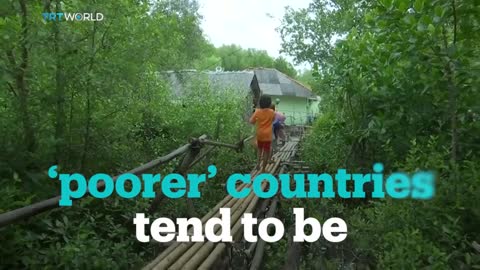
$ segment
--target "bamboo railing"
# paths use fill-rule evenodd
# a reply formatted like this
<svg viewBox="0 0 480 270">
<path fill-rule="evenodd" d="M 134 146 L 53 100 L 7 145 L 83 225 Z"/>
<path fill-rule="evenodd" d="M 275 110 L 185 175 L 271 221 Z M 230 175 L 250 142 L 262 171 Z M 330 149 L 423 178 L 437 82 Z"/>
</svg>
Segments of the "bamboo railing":
<svg viewBox="0 0 480 270">
<path fill-rule="evenodd" d="M 235 144 L 231 144 L 208 140 L 206 134 L 199 137 L 192 139 L 189 143 L 182 146 L 165 155 L 133 169 L 129 170 L 127 173 L 138 175 L 147 172 L 180 156 L 185 155 L 178 169 L 178 173 L 185 174 L 191 168 L 201 160 L 216 147 L 225 147 L 233 149 L 237 151 L 241 151 L 246 143 L 254 137 L 251 136 L 241 140 Z M 61 195 L 35 203 L 30 205 L 0 214 L 0 228 L 37 215 L 42 213 L 59 207 L 59 202 Z M 149 210 L 149 212 L 155 211 L 157 202 L 161 199 L 161 194 L 158 194 L 154 200 Z M 105 186 L 104 182 L 99 182 L 97 189 L 101 190 Z M 211 145 L 204 152 L 200 154 L 200 151 L 204 145 Z M 115 182 L 119 175 L 118 175 L 112 178 Z M 88 192 L 84 197 L 91 195 Z"/>
</svg>

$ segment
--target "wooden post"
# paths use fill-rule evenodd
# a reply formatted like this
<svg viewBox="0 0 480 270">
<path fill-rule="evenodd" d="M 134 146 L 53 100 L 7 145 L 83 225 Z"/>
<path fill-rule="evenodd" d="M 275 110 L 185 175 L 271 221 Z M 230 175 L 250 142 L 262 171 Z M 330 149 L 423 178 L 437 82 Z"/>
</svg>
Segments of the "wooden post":
<svg viewBox="0 0 480 270">
<path fill-rule="evenodd" d="M 198 138 L 192 139 L 184 156 L 180 163 L 175 171 L 185 177 L 189 168 L 191 167 L 193 162 L 199 162 L 195 160 L 197 156 L 200 152 L 202 144 L 201 141 L 205 139 L 207 135 L 203 135 Z M 150 214 L 154 213 L 159 207 L 161 201 L 165 198 L 162 193 L 158 192 L 156 196 L 149 207 L 148 212 Z M 191 200 L 187 199 L 187 203 L 189 212 L 189 214 L 196 214 Z M 186 189 L 188 193 L 189 188 L 188 181 Z"/>
<path fill-rule="evenodd" d="M 191 142 L 189 151 L 187 152 L 178 169 L 178 173 L 184 176 L 185 178 L 187 175 L 188 169 L 190 168 L 192 163 L 196 160 L 196 158 L 200 152 L 202 145 L 199 139 L 195 139 Z M 188 215 L 191 217 L 196 217 L 197 215 L 193 201 L 189 198 L 187 197 L 186 199 Z M 187 180 L 186 190 L 187 194 L 190 188 L 189 182 Z"/>
<path fill-rule="evenodd" d="M 261 269 L 261 265 L 263 257 L 264 251 L 264 250 L 266 243 L 263 239 L 258 239 L 257 243 L 257 247 L 256 247 L 254 256 L 251 263 L 250 270 L 252 270 Z M 272 199 L 272 201 L 270 207 L 266 215 L 266 218 L 273 217 L 275 214 L 278 202 L 278 198 L 277 196 Z"/>
<path fill-rule="evenodd" d="M 285 265 L 283 266 L 282 270 L 293 270 L 300 269 L 300 263 L 302 248 L 302 243 L 297 242 L 293 242 L 294 229 L 294 225 L 291 225 L 293 226 L 289 229 L 288 238 L 288 246 Z"/>
</svg>

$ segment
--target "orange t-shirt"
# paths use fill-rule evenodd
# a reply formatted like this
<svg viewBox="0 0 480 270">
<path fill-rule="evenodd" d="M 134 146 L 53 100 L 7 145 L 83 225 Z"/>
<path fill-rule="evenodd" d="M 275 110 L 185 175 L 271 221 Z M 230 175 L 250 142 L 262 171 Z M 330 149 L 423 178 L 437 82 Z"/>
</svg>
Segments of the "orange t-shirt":
<svg viewBox="0 0 480 270">
<path fill-rule="evenodd" d="M 250 123 L 255 124 L 256 124 L 256 135 L 257 141 L 266 142 L 271 142 L 272 140 L 272 126 L 275 115 L 274 111 L 272 109 L 266 108 L 268 109 L 256 109 L 254 113 L 251 117 L 250 119 Z"/>
</svg>

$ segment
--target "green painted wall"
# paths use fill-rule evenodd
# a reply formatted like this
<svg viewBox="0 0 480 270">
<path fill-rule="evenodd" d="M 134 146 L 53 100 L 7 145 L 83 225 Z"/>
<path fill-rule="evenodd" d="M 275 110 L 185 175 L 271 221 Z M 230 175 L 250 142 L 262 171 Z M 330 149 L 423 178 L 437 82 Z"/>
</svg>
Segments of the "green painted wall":
<svg viewBox="0 0 480 270">
<path fill-rule="evenodd" d="M 319 108 L 320 104 L 320 97 L 316 97 L 318 98 L 315 100 L 311 100 L 310 105 L 310 111 L 313 116 L 314 116 L 318 115 L 320 107 Z"/>
<path fill-rule="evenodd" d="M 309 100 L 305 98 L 286 96 L 271 96 L 274 104 L 278 98 L 279 103 L 276 107 L 278 111 L 286 115 L 286 125 L 303 125 L 308 124 L 309 117 L 313 117 L 317 115 L 319 110 L 319 100 Z"/>
</svg>

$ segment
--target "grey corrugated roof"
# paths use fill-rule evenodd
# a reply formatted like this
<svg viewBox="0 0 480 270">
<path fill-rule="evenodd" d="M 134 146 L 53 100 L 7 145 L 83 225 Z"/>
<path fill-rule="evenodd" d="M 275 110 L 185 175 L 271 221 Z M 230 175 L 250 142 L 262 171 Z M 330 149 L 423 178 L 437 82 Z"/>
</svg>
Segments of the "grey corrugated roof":
<svg viewBox="0 0 480 270">
<path fill-rule="evenodd" d="M 272 95 L 279 95 L 279 96 L 283 95 L 282 88 L 281 90 L 280 84 L 268 83 L 259 83 L 259 87 L 263 94 Z"/>
<path fill-rule="evenodd" d="M 313 98 L 316 96 L 305 86 L 304 86 L 295 80 L 282 73 L 275 69 L 269 69 L 263 68 L 261 69 L 254 69 L 255 74 L 257 78 L 260 88 L 263 94 L 270 95 L 294 96 L 298 97 Z"/>
<path fill-rule="evenodd" d="M 213 90 L 218 91 L 232 90 L 241 93 L 246 94 L 251 91 L 250 86 L 254 76 L 254 71 L 214 72 L 201 72 L 193 70 L 184 70 L 182 71 L 169 71 L 159 73 L 162 77 L 166 78 L 172 88 L 174 94 L 178 96 L 184 94 L 186 90 L 200 83 L 208 83 Z"/>
<path fill-rule="evenodd" d="M 190 87 L 200 83 L 208 83 L 214 90 L 219 91 L 228 89 L 236 91 L 240 93 L 249 93 L 252 80 L 256 77 L 258 82 L 259 87 L 263 94 L 269 95 L 302 97 L 307 98 L 314 98 L 315 96 L 308 88 L 300 83 L 275 69 L 260 68 L 246 71 L 210 72 L 201 72 L 193 70 L 175 71 L 162 72 L 161 74 L 166 77 L 172 87 L 174 94 L 181 95 Z"/>
<path fill-rule="evenodd" d="M 238 72 L 208 72 L 209 81 L 216 87 L 225 88 L 234 88 L 249 89 L 254 76 L 254 72 L 248 71 L 242 71 Z"/>
</svg>

